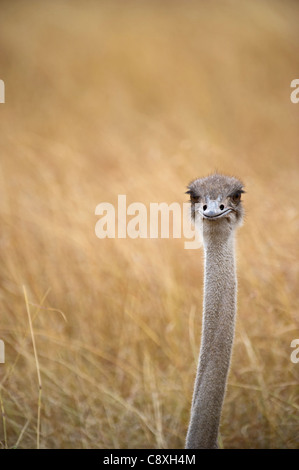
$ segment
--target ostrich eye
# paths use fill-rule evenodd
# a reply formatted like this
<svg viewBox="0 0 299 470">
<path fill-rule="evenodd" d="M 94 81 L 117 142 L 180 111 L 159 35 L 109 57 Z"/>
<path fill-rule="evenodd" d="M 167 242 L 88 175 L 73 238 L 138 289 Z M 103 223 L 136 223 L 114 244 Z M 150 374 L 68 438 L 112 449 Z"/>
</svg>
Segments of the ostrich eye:
<svg viewBox="0 0 299 470">
<path fill-rule="evenodd" d="M 190 199 L 193 204 L 194 202 L 194 204 L 199 202 L 199 196 L 191 195 L 190 194 Z"/>
<path fill-rule="evenodd" d="M 241 191 L 236 191 L 235 193 L 231 195 L 231 198 L 234 203 L 238 203 L 240 201 L 241 197 Z"/>
<path fill-rule="evenodd" d="M 200 198 L 200 196 L 198 196 L 192 191 L 190 190 L 185 193 L 190 195 L 190 199 L 191 203 L 195 203 L 194 204 L 199 202 Z"/>
</svg>

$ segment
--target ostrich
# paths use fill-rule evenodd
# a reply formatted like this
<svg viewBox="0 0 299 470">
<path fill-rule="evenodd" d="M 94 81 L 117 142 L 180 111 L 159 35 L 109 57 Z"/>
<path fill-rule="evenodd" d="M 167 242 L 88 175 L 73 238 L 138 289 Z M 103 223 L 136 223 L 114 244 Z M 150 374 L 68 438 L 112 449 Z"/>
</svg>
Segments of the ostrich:
<svg viewBox="0 0 299 470">
<path fill-rule="evenodd" d="M 199 359 L 193 394 L 190 421 L 186 439 L 186 449 L 207 448 L 217 448 L 217 438 L 231 355 L 234 333 L 234 327 L 236 311 L 236 299 L 237 283 L 235 266 L 234 243 L 235 229 L 242 224 L 243 212 L 241 197 L 243 190 L 243 185 L 238 179 L 218 174 L 214 174 L 204 178 L 197 179 L 189 184 L 187 193 L 190 197 L 192 218 L 196 229 L 202 233 L 204 252 L 204 291 L 202 336 Z"/>
</svg>

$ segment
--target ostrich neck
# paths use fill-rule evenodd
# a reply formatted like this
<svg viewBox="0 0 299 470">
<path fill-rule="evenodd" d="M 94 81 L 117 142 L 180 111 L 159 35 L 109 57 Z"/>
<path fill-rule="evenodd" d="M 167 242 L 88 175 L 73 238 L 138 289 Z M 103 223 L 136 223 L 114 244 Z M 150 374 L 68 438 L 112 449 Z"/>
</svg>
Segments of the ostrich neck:
<svg viewBox="0 0 299 470">
<path fill-rule="evenodd" d="M 216 448 L 218 432 L 231 355 L 234 333 L 234 324 L 236 309 L 236 294 L 237 284 L 235 270 L 234 247 L 234 233 L 219 233 L 215 232 L 204 234 L 204 253 L 205 257 L 204 268 L 204 299 L 202 336 L 198 368 L 195 383 L 189 428 L 186 443 L 186 448 Z"/>
</svg>

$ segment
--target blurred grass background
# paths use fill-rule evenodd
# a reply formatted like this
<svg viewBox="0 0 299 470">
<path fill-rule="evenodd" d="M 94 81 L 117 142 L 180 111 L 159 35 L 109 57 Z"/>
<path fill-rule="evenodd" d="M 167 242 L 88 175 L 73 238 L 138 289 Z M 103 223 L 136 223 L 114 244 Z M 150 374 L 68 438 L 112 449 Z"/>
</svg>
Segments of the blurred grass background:
<svg viewBox="0 0 299 470">
<path fill-rule="evenodd" d="M 0 28 L 0 77 L 6 85 L 6 103 L 1 105 L 0 174 L 0 336 L 6 343 L 6 363 L 0 366 L 1 399 L 0 442 L 2 447 L 82 448 L 178 448 L 184 446 L 200 340 L 202 300 L 202 251 L 184 250 L 184 239 L 100 240 L 95 236 L 95 206 L 104 201 L 116 204 L 118 194 L 127 194 L 127 202 L 186 202 L 185 188 L 189 181 L 217 170 L 241 178 L 245 184 L 246 221 L 238 236 L 239 305 L 233 358 L 221 424 L 221 444 L 226 448 L 299 448 L 299 364 L 291 363 L 291 340 L 299 337 L 298 298 L 298 204 L 299 106 L 290 102 L 290 81 L 299 76 L 299 4 L 294 1 L 124 1 L 1 1 Z M 28 297 L 42 383 L 40 393 L 23 286 Z"/>
</svg>

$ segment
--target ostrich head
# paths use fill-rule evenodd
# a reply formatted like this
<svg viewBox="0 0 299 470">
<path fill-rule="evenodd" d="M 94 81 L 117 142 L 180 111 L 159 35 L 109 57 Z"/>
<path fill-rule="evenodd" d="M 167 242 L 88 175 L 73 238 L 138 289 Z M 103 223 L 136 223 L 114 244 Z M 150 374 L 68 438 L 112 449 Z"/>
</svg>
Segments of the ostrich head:
<svg viewBox="0 0 299 470">
<path fill-rule="evenodd" d="M 242 183 L 237 178 L 216 174 L 195 180 L 189 184 L 187 193 L 190 197 L 192 218 L 197 228 L 203 228 L 204 232 L 211 231 L 230 231 L 238 226 L 242 225 L 243 215 L 243 209 L 241 200 L 241 196 L 244 192 Z"/>
</svg>

